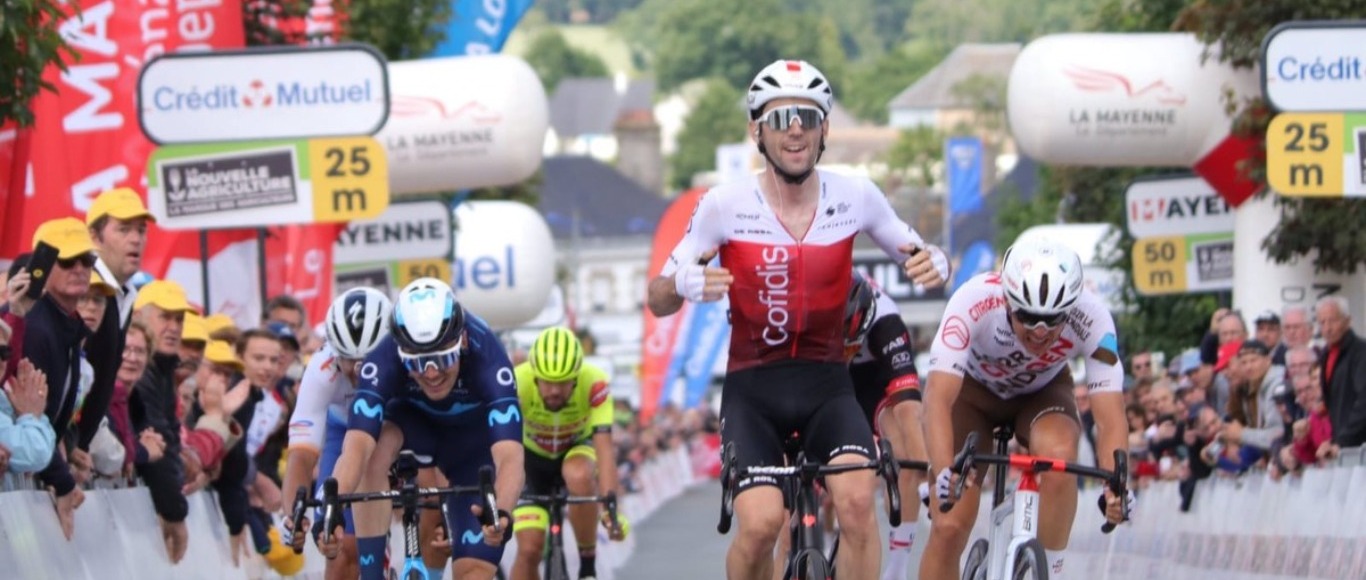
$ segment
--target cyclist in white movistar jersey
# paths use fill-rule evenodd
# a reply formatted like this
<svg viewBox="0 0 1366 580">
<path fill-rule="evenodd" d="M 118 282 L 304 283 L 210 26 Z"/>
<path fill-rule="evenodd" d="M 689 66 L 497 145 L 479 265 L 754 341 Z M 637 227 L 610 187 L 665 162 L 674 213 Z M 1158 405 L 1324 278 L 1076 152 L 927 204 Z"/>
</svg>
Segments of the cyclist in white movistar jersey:
<svg viewBox="0 0 1366 580">
<path fill-rule="evenodd" d="M 330 475 L 342 450 L 342 442 L 347 429 L 350 405 L 356 390 L 357 368 L 366 355 L 388 334 L 388 319 L 392 306 L 388 298 L 378 291 L 370 288 L 354 288 L 338 296 L 329 307 L 324 324 L 328 341 L 311 359 L 302 376 L 296 406 L 289 424 L 289 450 L 282 491 L 292 500 L 295 489 L 309 482 L 321 456 L 317 480 L 322 481 Z M 325 573 L 326 579 L 355 578 L 360 573 L 355 544 L 353 523 L 348 509 L 346 520 L 347 531 L 340 558 L 327 560 Z M 287 517 L 292 505 L 287 501 L 283 505 Z M 321 524 L 320 517 L 312 520 Z"/>
<path fill-rule="evenodd" d="M 1011 425 L 1019 441 L 1035 455 L 1075 461 L 1081 429 L 1068 361 L 1085 356 L 1085 375 L 1097 428 L 1096 438 L 1101 469 L 1112 469 L 1114 450 L 1124 448 L 1127 436 L 1122 390 L 1123 376 L 1113 319 L 1101 299 L 1083 287 L 1082 263 L 1074 251 L 1054 241 L 1018 243 L 1007 251 L 1001 271 L 976 275 L 952 294 L 932 346 L 928 382 L 924 395 L 924 428 L 932 475 L 936 474 L 930 533 L 922 560 L 919 577 L 926 580 L 957 580 L 960 557 L 977 516 L 983 470 L 979 470 L 955 507 L 945 514 L 935 511 L 955 479 L 948 466 L 969 432 L 978 432 L 978 453 L 991 453 L 993 427 Z M 1062 576 L 1062 552 L 1067 545 L 1077 504 L 1076 477 L 1061 473 L 1046 473 L 1040 476 L 1041 510 L 1039 535 L 1049 561 L 1050 579 Z M 1108 520 L 1117 524 L 1129 515 L 1120 513 L 1120 501 L 1105 487 L 1100 504 Z"/>
</svg>

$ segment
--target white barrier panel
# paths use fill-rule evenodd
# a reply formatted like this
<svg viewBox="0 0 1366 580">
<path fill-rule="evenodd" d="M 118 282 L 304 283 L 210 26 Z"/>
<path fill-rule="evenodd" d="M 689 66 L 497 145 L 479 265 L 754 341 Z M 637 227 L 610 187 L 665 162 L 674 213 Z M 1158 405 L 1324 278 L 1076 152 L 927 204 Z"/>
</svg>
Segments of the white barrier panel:
<svg viewBox="0 0 1366 580">
<path fill-rule="evenodd" d="M 1067 577 L 1101 580 L 1138 580 L 1196 578 L 1206 580 L 1366 579 L 1366 502 L 1361 501 L 1360 491 L 1366 484 L 1366 467 L 1357 465 L 1307 471 L 1302 478 L 1273 482 L 1260 472 L 1237 480 L 1216 477 L 1198 484 L 1190 512 L 1179 512 L 1180 498 L 1176 482 L 1155 483 L 1141 494 L 1135 520 L 1107 536 L 1099 531 L 1103 518 L 1095 506 L 1097 489 L 1082 490 L 1066 560 Z M 985 518 L 979 517 L 975 535 L 985 532 Z"/>
<path fill-rule="evenodd" d="M 158 522 L 147 489 L 87 490 L 85 503 L 76 511 L 74 539 L 69 542 L 63 537 L 49 496 L 44 492 L 22 491 L 0 493 L 0 572 L 0 577 L 30 580 L 73 580 L 78 579 L 121 580 L 238 580 L 247 578 L 247 568 L 234 568 L 229 553 L 227 531 L 213 494 L 199 493 L 189 497 L 189 515 L 187 519 L 189 542 L 187 553 L 179 565 L 172 566 L 167 558 Z"/>
</svg>

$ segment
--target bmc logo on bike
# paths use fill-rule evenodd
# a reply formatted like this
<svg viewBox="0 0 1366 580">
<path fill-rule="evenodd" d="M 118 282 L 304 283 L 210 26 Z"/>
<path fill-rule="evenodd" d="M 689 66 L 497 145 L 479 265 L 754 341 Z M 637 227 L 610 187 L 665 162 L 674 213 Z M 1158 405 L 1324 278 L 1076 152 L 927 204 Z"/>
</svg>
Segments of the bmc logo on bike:
<svg viewBox="0 0 1366 580">
<path fill-rule="evenodd" d="M 1033 494 L 1026 494 L 1023 499 L 1022 514 L 1023 530 L 1027 532 L 1034 532 L 1033 527 L 1035 519 L 1035 513 L 1037 499 L 1037 495 Z"/>
<path fill-rule="evenodd" d="M 461 543 L 465 545 L 474 545 L 483 541 L 484 536 L 483 532 L 476 533 L 472 531 L 467 530 L 463 532 L 461 539 Z"/>
</svg>

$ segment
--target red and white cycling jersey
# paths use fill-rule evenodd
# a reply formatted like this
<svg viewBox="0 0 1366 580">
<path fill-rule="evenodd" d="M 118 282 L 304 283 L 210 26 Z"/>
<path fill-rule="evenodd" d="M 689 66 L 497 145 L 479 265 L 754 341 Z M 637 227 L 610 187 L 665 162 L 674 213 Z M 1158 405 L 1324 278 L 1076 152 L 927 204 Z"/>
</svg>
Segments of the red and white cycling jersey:
<svg viewBox="0 0 1366 580">
<path fill-rule="evenodd" d="M 1101 299 L 1085 289 L 1070 312 L 1057 342 L 1041 356 L 1035 356 L 1025 349 L 1012 330 L 1007 310 L 1007 303 L 997 272 L 976 275 L 958 289 L 951 296 L 931 349 L 930 370 L 961 376 L 966 374 L 986 386 L 1000 398 L 1007 399 L 1035 392 L 1047 385 L 1073 359 L 1079 356 L 1085 357 L 1085 379 L 1090 392 L 1120 392 L 1123 384 L 1123 369 L 1119 362 L 1116 332 L 1112 316 Z"/>
<path fill-rule="evenodd" d="M 715 187 L 701 197 L 688 228 L 661 271 L 662 276 L 672 276 L 682 264 L 693 264 L 702 252 L 719 246 L 721 263 L 735 278 L 728 292 L 732 327 L 728 367 L 729 372 L 779 360 L 796 359 L 843 363 L 844 312 L 851 278 L 852 250 L 855 236 L 861 231 L 866 233 L 896 262 L 907 259 L 897 248 L 905 243 L 924 247 L 922 237 L 897 217 L 883 193 L 868 179 L 818 171 L 821 190 L 813 222 L 803 239 L 798 240 L 781 224 L 775 211 L 766 204 L 756 175 Z"/>
</svg>

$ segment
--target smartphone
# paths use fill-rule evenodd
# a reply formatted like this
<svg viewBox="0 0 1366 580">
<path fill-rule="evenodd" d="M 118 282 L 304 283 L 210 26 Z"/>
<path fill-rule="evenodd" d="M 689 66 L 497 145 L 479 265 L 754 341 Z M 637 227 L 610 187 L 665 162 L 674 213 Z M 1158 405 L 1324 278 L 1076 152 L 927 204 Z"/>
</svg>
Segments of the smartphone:
<svg viewBox="0 0 1366 580">
<path fill-rule="evenodd" d="M 41 296 L 51 272 L 57 261 L 59 253 L 57 248 L 39 240 L 31 255 L 28 267 L 28 271 L 30 275 L 30 282 L 25 296 L 36 301 Z"/>
</svg>

